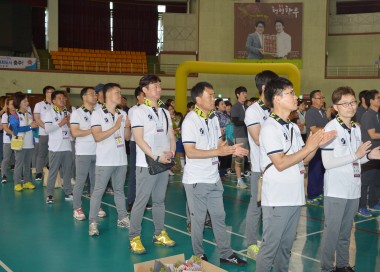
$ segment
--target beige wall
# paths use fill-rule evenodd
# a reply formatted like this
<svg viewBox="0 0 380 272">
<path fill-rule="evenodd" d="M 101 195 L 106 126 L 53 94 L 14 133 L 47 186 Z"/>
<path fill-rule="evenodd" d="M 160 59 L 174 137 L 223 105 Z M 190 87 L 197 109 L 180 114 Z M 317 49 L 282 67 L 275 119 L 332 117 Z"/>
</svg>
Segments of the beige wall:
<svg viewBox="0 0 380 272">
<path fill-rule="evenodd" d="M 327 0 L 312 1 L 308 0 L 290 0 L 286 2 L 304 2 L 303 41 L 303 68 L 301 72 L 301 92 L 307 93 L 316 88 L 324 90 L 328 98 L 336 87 L 343 85 L 350 85 L 356 90 L 379 88 L 380 80 L 376 79 L 341 79 L 337 80 L 331 79 L 324 79 L 325 51 L 327 22 L 326 18 L 327 8 Z M 192 12 L 197 12 L 199 4 L 199 61 L 210 61 L 229 62 L 233 61 L 233 51 L 234 3 L 239 1 L 223 0 L 198 0 L 192 3 Z M 132 94 L 132 89 L 137 83 L 140 76 L 93 75 L 81 74 L 57 73 L 22 72 L 0 71 L 0 93 L 10 92 L 28 89 L 41 90 L 44 85 L 50 84 L 58 87 L 65 85 L 93 86 L 100 82 L 118 82 L 124 87 L 130 87 L 130 90 L 122 90 L 126 93 Z M 221 93 L 224 97 L 233 97 L 233 90 L 240 85 L 246 86 L 249 91 L 249 97 L 257 94 L 254 85 L 253 76 L 214 75 L 206 74 L 200 74 L 198 78 L 189 78 L 188 83 L 189 89 L 198 81 L 208 81 L 214 85 L 217 94 Z M 162 76 L 163 87 L 170 88 L 175 88 L 175 78 Z M 262 0 L 261 3 L 285 2 L 277 0 Z M 175 94 L 171 91 L 164 91 L 164 95 Z M 336 48 L 340 47 L 339 43 Z"/>
</svg>

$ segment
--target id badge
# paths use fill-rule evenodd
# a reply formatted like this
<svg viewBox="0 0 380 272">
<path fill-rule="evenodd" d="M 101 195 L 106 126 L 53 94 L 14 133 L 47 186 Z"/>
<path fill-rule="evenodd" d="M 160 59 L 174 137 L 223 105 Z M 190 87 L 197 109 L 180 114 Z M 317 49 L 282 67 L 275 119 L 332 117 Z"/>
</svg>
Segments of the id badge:
<svg viewBox="0 0 380 272">
<path fill-rule="evenodd" d="M 359 163 L 355 162 L 353 163 L 353 167 L 354 177 L 356 178 L 360 178 L 361 176 L 360 167 Z"/>
<path fill-rule="evenodd" d="M 66 130 L 62 130 L 63 141 L 64 140 L 66 140 L 70 138 L 69 136 L 69 132 Z"/>
<path fill-rule="evenodd" d="M 303 161 L 302 161 L 298 163 L 298 167 L 299 167 L 300 174 L 304 174 L 305 173 L 305 169 Z"/>
<path fill-rule="evenodd" d="M 219 164 L 219 160 L 218 157 L 214 157 L 212 158 L 211 159 L 212 165 L 218 165 Z"/>
</svg>

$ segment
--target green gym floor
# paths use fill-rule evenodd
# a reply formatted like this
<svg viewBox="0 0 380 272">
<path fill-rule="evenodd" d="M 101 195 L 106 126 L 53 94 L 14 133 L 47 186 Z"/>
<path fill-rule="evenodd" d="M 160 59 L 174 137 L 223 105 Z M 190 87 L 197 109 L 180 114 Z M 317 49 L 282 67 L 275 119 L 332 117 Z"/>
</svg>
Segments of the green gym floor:
<svg viewBox="0 0 380 272">
<path fill-rule="evenodd" d="M 0 185 L 0 271 L 120 271 L 133 272 L 133 264 L 153 259 L 184 253 L 187 259 L 192 256 L 191 238 L 186 229 L 185 194 L 180 176 L 170 177 L 166 200 L 166 228 L 171 238 L 177 242 L 176 247 L 170 248 L 155 245 L 151 242 L 154 229 L 151 211 L 146 211 L 143 222 L 142 240 L 147 250 L 147 255 L 132 255 L 129 249 L 128 230 L 118 228 L 116 224 L 117 216 L 112 195 L 104 194 L 102 207 L 107 213 L 107 217 L 99 220 L 100 236 L 91 238 L 88 234 L 88 221 L 76 221 L 72 216 L 72 203 L 64 200 L 64 194 L 60 188 L 55 191 L 55 204 L 49 205 L 45 204 L 46 193 L 40 182 L 35 190 L 25 190 L 21 192 L 14 192 L 12 182 Z M 323 206 L 304 206 L 302 211 L 297 233 L 297 238 L 294 243 L 290 265 L 290 271 L 320 271 L 320 246 L 323 229 Z M 350 264 L 355 265 L 356 271 L 363 272 L 380 271 L 379 242 L 379 219 L 378 214 L 371 218 L 356 217 L 352 230 Z M 235 188 L 235 183 L 226 181 L 224 185 L 224 200 L 227 230 L 231 240 L 231 246 L 239 256 L 245 258 L 246 247 L 244 235 L 246 210 L 249 202 L 249 191 Z M 206 229 L 204 233 L 204 248 L 210 262 L 219 266 L 219 257 L 212 230 Z M 227 271 L 255 271 L 255 261 L 249 259 L 246 268 L 227 265 L 220 266 Z M 90 199 L 83 197 L 83 210 L 88 216 Z"/>
</svg>

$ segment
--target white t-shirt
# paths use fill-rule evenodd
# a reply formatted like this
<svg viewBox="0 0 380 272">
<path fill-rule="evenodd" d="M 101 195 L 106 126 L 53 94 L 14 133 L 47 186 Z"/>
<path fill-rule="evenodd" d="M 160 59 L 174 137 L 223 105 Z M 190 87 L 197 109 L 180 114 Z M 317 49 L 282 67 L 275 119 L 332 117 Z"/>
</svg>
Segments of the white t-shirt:
<svg viewBox="0 0 380 272">
<path fill-rule="evenodd" d="M 48 111 L 52 109 L 52 105 L 50 103 L 43 101 L 41 101 L 36 104 L 34 108 L 34 114 L 40 114 L 40 118 L 43 122 L 44 119 L 44 116 Z M 47 134 L 44 128 L 40 127 L 39 130 L 39 135 L 47 135 Z"/>
<path fill-rule="evenodd" d="M 58 125 L 61 121 L 65 114 L 69 114 L 69 112 L 63 112 L 65 111 L 57 112 L 53 108 L 43 115 L 43 121 L 47 129 L 50 126 L 57 126 L 57 129 L 49 133 L 48 148 L 49 151 L 57 152 L 66 151 L 71 151 L 71 145 L 70 141 L 71 135 L 70 130 L 66 123 L 62 128 Z"/>
<path fill-rule="evenodd" d="M 151 107 L 149 107 L 144 104 L 142 104 L 134 110 L 133 117 L 131 121 L 132 129 L 142 127 L 144 131 L 144 139 L 146 143 L 150 146 L 154 155 L 161 155 L 163 151 L 170 151 L 170 136 L 168 132 L 170 127 L 172 127 L 172 121 L 169 112 L 165 109 L 158 107 L 158 117 Z M 140 147 L 136 144 L 136 166 L 141 167 L 148 167 L 145 156 L 145 154 Z"/>
<path fill-rule="evenodd" d="M 304 183 L 304 172 L 303 162 L 290 167 L 280 172 L 273 165 L 267 169 L 263 176 L 262 189 L 262 206 L 300 206 L 305 204 Z M 281 124 L 270 116 L 261 127 L 259 141 L 260 139 L 260 164 L 262 172 L 271 162 L 269 156 L 278 153 L 288 151 L 287 156 L 297 152 L 303 147 L 304 143 L 301 136 L 300 131 L 297 125 L 293 123 L 289 123 L 289 129 L 287 129 L 285 125 Z M 293 140 L 291 146 L 291 128 L 293 128 Z M 291 147 L 289 151 L 287 150 Z"/>
<path fill-rule="evenodd" d="M 116 112 L 114 116 L 106 110 L 104 110 L 99 106 L 98 109 L 94 110 L 91 116 L 91 127 L 101 127 L 102 131 L 110 130 L 115 124 L 119 116 L 122 115 L 123 117 L 119 130 L 107 138 L 101 141 L 96 143 L 96 166 L 123 166 L 128 164 L 127 159 L 125 144 L 124 129 L 125 131 L 126 114 L 124 111 L 120 111 Z"/>
<path fill-rule="evenodd" d="M 11 143 L 11 139 L 9 135 L 7 135 L 7 133 L 4 129 L 3 131 L 3 143 L 11 144 L 9 143 Z M 8 115 L 9 114 L 5 113 L 2 116 L 1 120 L 2 124 L 3 125 L 7 125 L 9 128 Z"/>
<path fill-rule="evenodd" d="M 96 143 L 92 134 L 82 137 L 76 137 L 75 140 L 75 151 L 76 155 L 95 155 L 96 153 Z M 87 130 L 91 129 L 91 112 L 88 110 L 81 107 L 74 111 L 73 111 L 70 117 L 70 124 L 73 125 L 79 125 L 79 129 L 82 130 Z"/>
<path fill-rule="evenodd" d="M 326 169 L 324 177 L 324 195 L 326 196 L 347 199 L 356 199 L 361 197 L 361 181 L 360 174 L 361 168 L 360 159 L 351 163 L 336 168 Z M 338 158 L 339 157 L 351 156 L 355 159 L 355 153 L 360 145 L 361 143 L 361 132 L 360 127 L 356 125 L 351 128 L 351 133 L 350 133 L 340 125 L 337 119 L 332 119 L 325 127 L 325 132 L 334 130 L 338 133 L 334 140 L 322 148 L 322 152 L 333 152 L 334 157 Z M 354 166 L 357 170 L 359 175 L 355 178 L 354 171 Z"/>
<path fill-rule="evenodd" d="M 259 103 L 257 102 L 253 104 L 246 110 L 245 117 L 244 121 L 247 127 L 247 129 L 252 126 L 258 125 L 262 126 L 265 120 L 269 117 L 270 111 L 270 109 L 261 107 Z M 256 145 L 248 130 L 248 136 L 250 147 L 250 158 L 252 166 L 252 171 L 255 172 L 260 172 L 260 149 L 258 145 Z"/>
<path fill-rule="evenodd" d="M 205 119 L 200 117 L 196 112 L 192 111 L 187 114 L 182 126 L 182 140 L 184 145 L 189 144 L 195 144 L 195 149 L 206 150 L 212 150 L 217 149 L 219 139 L 221 138 L 221 134 L 219 122 L 216 116 L 208 120 L 208 124 L 206 124 Z M 220 178 L 218 170 L 218 157 L 199 159 L 191 159 L 186 156 L 186 163 L 184 169 L 183 180 L 181 181 L 185 184 L 204 183 L 208 183 L 210 184 L 218 182 Z"/>
<path fill-rule="evenodd" d="M 16 135 L 14 136 L 23 136 L 24 140 L 23 147 L 23 149 L 30 149 L 34 148 L 33 134 L 32 130 L 30 130 L 26 132 L 20 132 Z M 18 112 L 17 113 L 20 127 L 25 126 L 29 126 L 30 124 L 33 120 L 32 115 L 28 112 L 25 113 L 25 114 Z"/>
</svg>

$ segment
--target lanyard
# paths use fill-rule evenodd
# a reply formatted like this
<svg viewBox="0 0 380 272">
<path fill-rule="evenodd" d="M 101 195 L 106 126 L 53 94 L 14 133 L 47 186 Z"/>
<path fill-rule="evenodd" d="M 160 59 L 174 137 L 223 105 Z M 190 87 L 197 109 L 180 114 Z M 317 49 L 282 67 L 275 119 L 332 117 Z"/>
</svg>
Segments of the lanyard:
<svg viewBox="0 0 380 272">
<path fill-rule="evenodd" d="M 215 130 L 214 130 L 212 118 L 216 117 L 215 116 L 215 112 L 211 110 L 207 116 L 201 109 L 196 106 L 195 105 L 194 110 L 194 111 L 197 115 L 199 119 L 201 125 L 201 129 L 205 131 L 203 132 L 206 134 L 208 145 L 210 149 L 210 150 L 215 149 L 217 148 L 216 137 Z M 205 125 L 203 124 L 202 119 L 205 120 Z M 211 124 L 211 130 L 212 134 L 211 136 L 210 130 L 210 126 Z"/>
<path fill-rule="evenodd" d="M 265 111 L 271 112 L 269 111 L 271 110 L 267 107 L 266 106 L 264 102 L 263 102 L 260 98 L 257 102 L 260 107 Z"/>
<path fill-rule="evenodd" d="M 356 124 L 351 119 L 351 129 L 347 127 L 347 126 L 342 120 L 338 114 L 336 117 L 336 119 L 337 121 L 344 130 L 344 137 L 346 142 L 349 147 L 351 154 L 355 154 L 355 152 L 352 148 L 352 136 L 354 136 L 355 144 L 354 150 L 355 148 L 355 150 L 359 147 L 357 146 L 356 145 L 356 139 L 357 139 L 355 134 L 356 130 L 353 129 L 356 128 Z M 355 135 L 352 135 L 353 134 Z"/>
</svg>

